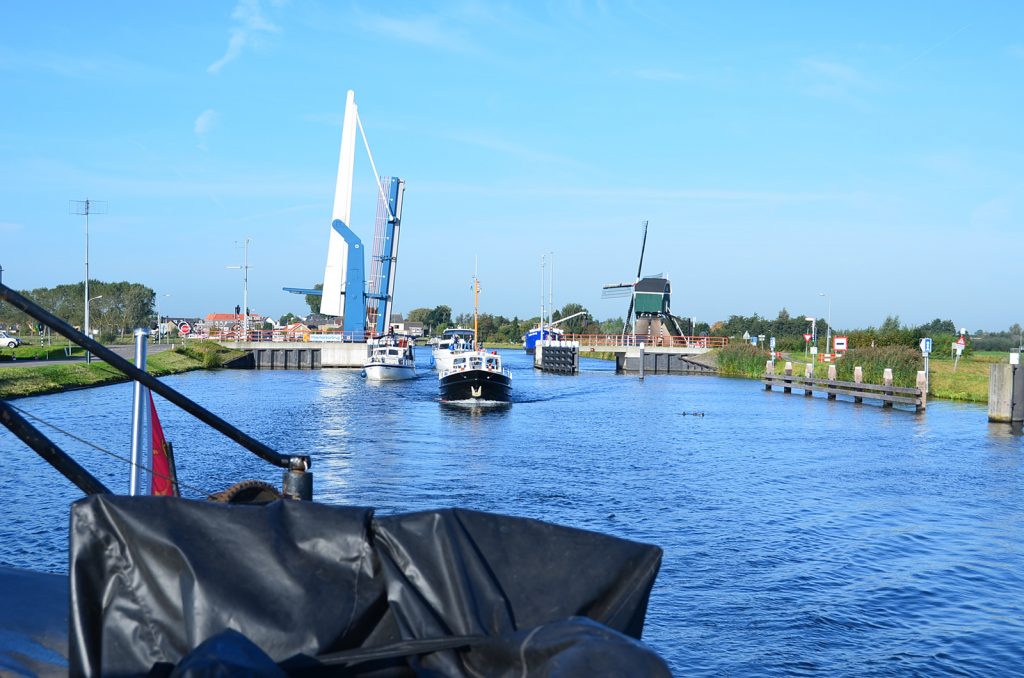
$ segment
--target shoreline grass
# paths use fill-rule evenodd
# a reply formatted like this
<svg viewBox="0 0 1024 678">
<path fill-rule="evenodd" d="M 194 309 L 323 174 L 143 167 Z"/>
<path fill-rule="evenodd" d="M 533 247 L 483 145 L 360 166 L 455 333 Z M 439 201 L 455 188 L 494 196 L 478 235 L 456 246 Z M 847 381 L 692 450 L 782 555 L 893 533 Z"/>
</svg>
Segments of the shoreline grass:
<svg viewBox="0 0 1024 678">
<path fill-rule="evenodd" d="M 121 383 L 129 380 L 120 371 L 100 361 L 81 363 L 54 365 L 36 365 L 0 369 L 0 399 L 11 399 L 56 393 Z M 147 371 L 156 378 L 201 369 L 213 369 L 243 354 L 243 352 L 223 348 L 213 342 L 208 342 L 212 346 L 201 346 L 190 351 L 169 350 L 147 357 Z"/>
</svg>

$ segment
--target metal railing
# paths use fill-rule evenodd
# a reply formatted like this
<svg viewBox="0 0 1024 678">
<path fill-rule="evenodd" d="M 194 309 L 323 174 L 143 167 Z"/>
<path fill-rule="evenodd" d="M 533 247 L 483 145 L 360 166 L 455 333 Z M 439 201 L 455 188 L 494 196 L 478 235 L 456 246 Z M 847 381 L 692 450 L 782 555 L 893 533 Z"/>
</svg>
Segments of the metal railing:
<svg viewBox="0 0 1024 678">
<path fill-rule="evenodd" d="M 300 330 L 287 331 L 283 329 L 265 330 L 250 330 L 246 333 L 242 331 L 213 329 L 207 333 L 192 335 L 192 338 L 220 341 L 277 342 L 348 343 L 363 343 L 377 335 L 371 331 L 357 332 L 334 329 Z"/>
<path fill-rule="evenodd" d="M 586 334 L 566 334 L 563 340 L 579 342 L 581 347 L 607 347 L 611 348 L 640 346 L 641 342 L 649 348 L 658 347 L 699 348 L 705 349 L 720 348 L 727 346 L 730 338 L 711 336 L 691 336 L 651 337 L 647 335 L 633 335 L 611 334 L 604 335 Z"/>
</svg>

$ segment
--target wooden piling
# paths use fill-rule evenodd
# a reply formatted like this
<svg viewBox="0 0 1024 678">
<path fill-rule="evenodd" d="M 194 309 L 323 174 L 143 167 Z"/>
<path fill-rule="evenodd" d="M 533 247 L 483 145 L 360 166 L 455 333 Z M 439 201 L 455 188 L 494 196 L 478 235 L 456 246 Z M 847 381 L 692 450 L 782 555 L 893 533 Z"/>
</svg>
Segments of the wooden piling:
<svg viewBox="0 0 1024 678">
<path fill-rule="evenodd" d="M 809 379 L 813 378 L 814 374 L 814 367 L 812 363 L 806 363 L 804 373 L 805 378 Z M 813 396 L 813 389 L 809 384 L 804 391 L 804 396 Z"/>
<path fill-rule="evenodd" d="M 854 366 L 854 384 L 863 384 L 863 370 L 861 366 Z M 855 403 L 863 403 L 863 398 L 855 395 L 854 400 Z"/>
<path fill-rule="evenodd" d="M 784 373 L 786 377 L 791 377 L 793 372 L 792 367 L 792 362 L 786 361 L 784 368 Z M 783 388 L 784 393 L 791 393 L 792 391 L 791 386 L 787 385 Z M 789 384 L 790 382 L 786 382 Z"/>
<path fill-rule="evenodd" d="M 1011 419 L 1013 396 L 1013 386 L 1014 366 L 1009 364 L 993 364 L 990 368 L 988 403 L 988 418 L 989 422 L 1010 423 Z"/>
<path fill-rule="evenodd" d="M 891 368 L 885 368 L 883 371 L 883 386 L 893 386 L 893 373 Z M 882 407 L 892 407 L 892 402 L 883 400 Z M 891 392 L 887 392 L 885 393 L 891 394 Z"/>
<path fill-rule="evenodd" d="M 774 366 L 774 362 L 771 360 L 766 361 L 765 372 L 766 375 L 775 375 Z M 771 383 L 766 383 L 764 387 L 766 391 L 771 391 Z"/>
<path fill-rule="evenodd" d="M 828 381 L 837 381 L 837 367 L 833 364 L 828 365 Z M 836 399 L 836 394 L 832 393 L 828 393 L 827 396 L 828 399 Z"/>
<path fill-rule="evenodd" d="M 921 390 L 921 403 L 917 410 L 918 411 L 926 410 L 927 392 L 927 387 L 928 381 L 926 372 L 922 370 L 917 372 L 916 384 L 917 388 Z"/>
</svg>

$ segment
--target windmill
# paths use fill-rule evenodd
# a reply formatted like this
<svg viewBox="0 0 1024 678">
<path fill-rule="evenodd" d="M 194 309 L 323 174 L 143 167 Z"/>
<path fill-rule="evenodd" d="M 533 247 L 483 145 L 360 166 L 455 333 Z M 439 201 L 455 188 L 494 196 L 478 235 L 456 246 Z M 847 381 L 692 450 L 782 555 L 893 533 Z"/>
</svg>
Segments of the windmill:
<svg viewBox="0 0 1024 678">
<path fill-rule="evenodd" d="M 631 283 L 608 284 L 603 287 L 602 298 L 630 297 L 628 308 L 622 331 L 623 337 L 630 332 L 630 326 L 633 322 L 633 334 L 649 334 L 653 338 L 670 339 L 674 328 L 677 337 L 683 335 L 682 329 L 670 309 L 671 286 L 669 281 L 661 274 L 643 276 L 642 271 L 643 259 L 645 251 L 648 222 L 644 221 L 642 225 L 642 239 L 640 259 L 635 280 Z"/>
<path fill-rule="evenodd" d="M 618 298 L 629 296 L 630 299 L 626 316 L 625 316 L 622 334 L 626 335 L 630 327 L 635 300 L 635 286 L 641 279 L 641 273 L 645 249 L 648 226 L 648 220 L 642 222 L 642 241 L 641 250 L 636 279 L 631 283 L 626 283 L 608 284 L 603 287 L 602 298 Z"/>
</svg>

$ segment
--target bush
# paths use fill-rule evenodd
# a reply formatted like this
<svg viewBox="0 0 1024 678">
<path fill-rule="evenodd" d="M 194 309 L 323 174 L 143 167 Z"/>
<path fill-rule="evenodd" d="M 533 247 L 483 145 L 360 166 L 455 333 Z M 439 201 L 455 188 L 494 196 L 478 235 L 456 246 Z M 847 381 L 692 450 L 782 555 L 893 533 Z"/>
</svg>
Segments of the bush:
<svg viewBox="0 0 1024 678">
<path fill-rule="evenodd" d="M 740 376 L 758 378 L 763 375 L 766 363 L 770 358 L 770 353 L 745 342 L 734 342 L 719 350 L 717 357 L 717 362 L 720 374 L 732 376 Z"/>
<path fill-rule="evenodd" d="M 203 340 L 201 341 L 192 341 L 184 343 L 180 346 L 175 348 L 175 352 L 188 357 L 201 363 L 207 368 L 217 368 L 223 365 L 222 347 L 214 341 Z"/>
<path fill-rule="evenodd" d="M 878 347 L 856 348 L 848 351 L 837 362 L 837 379 L 844 381 L 853 381 L 854 367 L 859 366 L 863 368 L 863 379 L 865 383 L 882 384 L 884 368 L 892 368 L 894 386 L 915 387 L 917 371 L 924 368 L 920 351 L 904 346 L 880 346 Z"/>
</svg>

